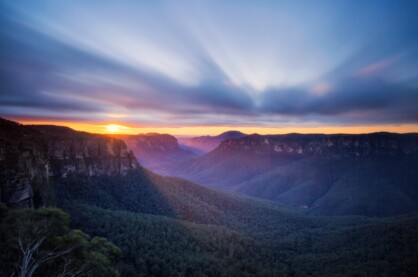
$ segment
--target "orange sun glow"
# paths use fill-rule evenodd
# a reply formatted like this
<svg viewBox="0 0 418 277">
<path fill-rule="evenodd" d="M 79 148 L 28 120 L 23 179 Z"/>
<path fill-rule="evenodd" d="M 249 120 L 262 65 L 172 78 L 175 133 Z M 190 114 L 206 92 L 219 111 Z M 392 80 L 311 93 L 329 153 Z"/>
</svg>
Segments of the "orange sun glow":
<svg viewBox="0 0 418 277">
<path fill-rule="evenodd" d="M 124 126 L 119 125 L 115 124 L 110 124 L 106 126 L 106 128 L 107 132 L 112 133 L 117 133 L 124 129 L 125 129 Z"/>
</svg>

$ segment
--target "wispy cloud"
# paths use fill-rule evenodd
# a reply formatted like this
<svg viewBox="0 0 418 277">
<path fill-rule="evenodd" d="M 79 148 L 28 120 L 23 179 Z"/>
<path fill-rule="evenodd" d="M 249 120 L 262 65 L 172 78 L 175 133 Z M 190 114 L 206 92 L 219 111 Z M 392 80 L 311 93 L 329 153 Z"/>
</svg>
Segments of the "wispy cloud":
<svg viewBox="0 0 418 277">
<path fill-rule="evenodd" d="M 111 120 L 116 113 L 120 120 L 128 123 L 166 126 L 233 125 L 279 125 L 284 123 L 301 124 L 361 124 L 418 123 L 418 18 L 414 12 L 418 7 L 415 1 L 369 1 L 363 4 L 357 1 L 319 2 L 312 3 L 293 1 L 255 3 L 246 1 L 218 2 L 166 2 L 140 3 L 135 1 L 67 2 L 45 1 L 42 6 L 31 2 L 5 2 L 0 5 L 0 90 L 0 109 L 2 116 L 21 117 L 56 118 L 89 122 Z"/>
</svg>

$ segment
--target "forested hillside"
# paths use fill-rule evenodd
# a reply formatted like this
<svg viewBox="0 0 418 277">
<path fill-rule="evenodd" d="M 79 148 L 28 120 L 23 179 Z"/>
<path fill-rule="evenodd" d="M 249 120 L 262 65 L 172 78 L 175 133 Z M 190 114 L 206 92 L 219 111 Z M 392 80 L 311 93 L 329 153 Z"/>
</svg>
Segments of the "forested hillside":
<svg viewBox="0 0 418 277">
<path fill-rule="evenodd" d="M 352 215 L 389 216 L 418 211 L 418 134 L 373 133 L 358 135 L 328 135 L 318 134 L 310 135 L 298 134 L 276 135 L 252 135 L 225 141 L 216 149 L 206 155 L 170 165 L 161 170 L 165 175 L 182 177 L 206 186 L 244 194 L 254 197 L 270 200 L 293 207 L 305 209 L 312 213 L 327 215 Z"/>
<path fill-rule="evenodd" d="M 138 169 L 125 176 L 106 176 L 93 178 L 77 177 L 59 180 L 57 188 L 57 204 L 72 215 L 72 225 L 92 235 L 105 236 L 121 248 L 124 257 L 117 267 L 124 276 L 144 276 L 150 275 L 163 276 L 247 276 L 280 276 L 353 276 L 398 275 L 411 276 L 418 272 L 415 262 L 418 257 L 418 216 L 381 219 L 373 219 L 365 217 L 322 217 L 305 215 L 272 203 L 246 198 L 240 198 L 207 189 L 181 179 L 160 177 L 144 169 Z"/>
</svg>

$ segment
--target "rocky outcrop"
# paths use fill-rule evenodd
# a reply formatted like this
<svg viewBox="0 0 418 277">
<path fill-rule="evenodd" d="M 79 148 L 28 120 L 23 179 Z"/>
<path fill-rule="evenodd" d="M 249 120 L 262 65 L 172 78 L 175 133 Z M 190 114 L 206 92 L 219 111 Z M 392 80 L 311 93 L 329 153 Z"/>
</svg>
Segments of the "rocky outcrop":
<svg viewBox="0 0 418 277">
<path fill-rule="evenodd" d="M 328 215 L 352 215 L 389 216 L 418 211 L 418 134 L 405 134 L 376 133 L 361 135 L 302 135 L 298 134 L 280 135 L 252 135 L 236 139 L 224 141 L 218 148 L 203 156 L 166 167 L 166 175 L 187 178 L 200 184 L 254 197 L 275 201 L 314 213 Z"/>
<path fill-rule="evenodd" d="M 183 177 L 207 186 L 224 188 L 233 186 L 249 180 L 254 177 L 295 161 L 310 158 L 318 158 L 332 161 L 349 159 L 354 160 L 378 159 L 382 157 L 391 157 L 418 156 L 418 134 L 412 134 L 374 133 L 361 135 L 311 135 L 293 134 L 283 135 L 251 135 L 240 138 L 224 141 L 219 147 L 203 156 L 190 160 L 167 166 L 163 170 L 164 175 Z"/>
<path fill-rule="evenodd" d="M 54 178 L 65 178 L 70 174 L 78 174 L 90 176 L 102 175 L 126 174 L 129 170 L 140 167 L 133 153 L 128 151 L 125 143 L 121 140 L 106 136 L 74 131 L 70 128 L 55 126 L 24 126 L 8 120 L 0 119 L 0 199 L 10 207 L 15 208 L 29 208 L 47 206 L 52 193 L 52 186 Z"/>
<path fill-rule="evenodd" d="M 46 141 L 40 133 L 28 127 L 9 121 L 0 118 L 0 199 L 10 207 L 15 208 L 29 208 L 45 205 L 46 193 L 48 191 L 43 189 L 48 186 L 48 171 L 49 167 L 48 156 L 48 146 Z"/>
<path fill-rule="evenodd" d="M 260 153 L 294 154 L 304 156 L 324 156 L 332 158 L 357 157 L 363 157 L 371 155 L 391 155 L 414 154 L 418 154 L 418 134 L 412 134 L 374 133 L 370 134 L 354 135 L 324 135 L 320 134 L 316 135 L 289 134 L 285 135 L 252 135 L 237 139 L 224 141 L 215 151 L 223 153 L 233 151 L 252 151 Z"/>
<path fill-rule="evenodd" d="M 44 135 L 47 140 L 49 157 L 51 168 L 50 175 L 61 177 L 65 177 L 69 174 L 84 174 L 89 176 L 100 175 L 124 174 L 128 171 L 139 166 L 133 153 L 128 151 L 126 145 L 122 140 L 103 135 L 93 134 L 75 131 L 67 127 L 55 126 L 37 125 L 31 127 Z"/>
<path fill-rule="evenodd" d="M 146 167 L 158 172 L 159 165 L 185 160 L 195 156 L 193 152 L 185 150 L 179 147 L 176 137 L 167 134 L 147 133 L 148 134 L 128 135 L 114 135 L 114 137 L 121 139 L 126 143 L 128 148 L 134 153 L 139 163 Z"/>
</svg>

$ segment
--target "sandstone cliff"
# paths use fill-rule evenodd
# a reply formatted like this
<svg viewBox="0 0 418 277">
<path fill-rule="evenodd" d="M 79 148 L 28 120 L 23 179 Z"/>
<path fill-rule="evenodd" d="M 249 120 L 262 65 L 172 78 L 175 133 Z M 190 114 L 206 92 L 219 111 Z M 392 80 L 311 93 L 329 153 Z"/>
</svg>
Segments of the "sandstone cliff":
<svg viewBox="0 0 418 277">
<path fill-rule="evenodd" d="M 48 146 L 46 141 L 40 133 L 28 127 L 6 120 L 0 119 L 0 199 L 9 206 L 15 208 L 32 208 L 36 205 L 41 206 L 45 204 L 43 200 L 45 199 L 44 194 L 46 190 L 41 189 L 48 184 Z"/>
<path fill-rule="evenodd" d="M 157 172 L 160 165 L 173 162 L 185 160 L 194 156 L 195 156 L 192 152 L 183 149 L 179 147 L 176 137 L 167 134 L 149 133 L 148 134 L 128 135 L 114 135 L 114 137 L 122 139 L 127 145 L 128 149 L 132 150 L 138 160 L 142 165 L 151 169 Z"/>
<path fill-rule="evenodd" d="M 222 153 L 230 151 L 248 151 L 278 153 L 312 156 L 324 156 L 332 158 L 353 157 L 363 157 L 371 155 L 387 155 L 418 154 L 418 134 L 412 134 L 371 133 L 373 134 L 351 135 L 342 134 L 340 135 L 324 135 L 320 134 L 316 135 L 289 134 L 285 135 L 252 135 L 237 139 L 224 141 L 214 152 L 218 153 Z"/>
<path fill-rule="evenodd" d="M 126 145 L 122 140 L 103 135 L 75 131 L 67 127 L 40 125 L 34 125 L 33 128 L 43 134 L 48 141 L 49 151 L 48 150 L 51 167 L 51 174 L 60 177 L 65 177 L 69 174 L 73 173 L 80 174 L 85 174 L 89 176 L 98 175 L 111 175 L 120 173 L 123 174 L 130 170 L 139 166 L 133 153 L 128 151 Z"/>
<path fill-rule="evenodd" d="M 124 174 L 131 169 L 140 167 L 133 153 L 128 151 L 125 143 L 121 140 L 106 136 L 74 131 L 70 128 L 55 126 L 25 126 L 0 118 L 0 199 L 10 207 L 17 208 L 30 208 L 48 205 L 49 196 L 52 192 L 53 178 L 64 178 L 71 174 L 78 174 L 90 176 L 99 175 L 105 175 Z"/>
<path fill-rule="evenodd" d="M 409 134 L 374 133 L 361 135 L 303 135 L 299 134 L 277 135 L 252 135 L 241 138 L 225 141 L 216 149 L 206 155 L 166 167 L 165 175 L 183 177 L 204 185 L 264 199 L 275 201 L 314 213 L 330 215 L 350 215 L 389 216 L 418 211 L 418 134 Z"/>
</svg>

